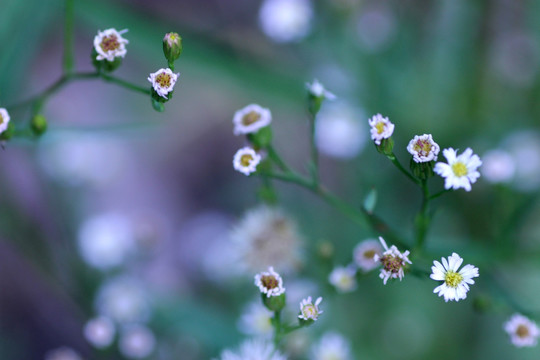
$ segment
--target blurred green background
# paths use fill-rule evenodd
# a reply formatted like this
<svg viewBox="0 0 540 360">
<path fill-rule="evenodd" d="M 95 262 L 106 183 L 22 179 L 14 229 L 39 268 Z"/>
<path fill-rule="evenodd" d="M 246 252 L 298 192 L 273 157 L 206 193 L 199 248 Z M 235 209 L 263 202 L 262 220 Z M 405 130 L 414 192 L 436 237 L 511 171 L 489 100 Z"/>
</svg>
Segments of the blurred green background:
<svg viewBox="0 0 540 360">
<path fill-rule="evenodd" d="M 227 276 L 228 267 L 211 263 L 210 250 L 228 248 L 228 233 L 245 211 L 257 205 L 258 178 L 246 177 L 232 170 L 232 155 L 245 143 L 231 133 L 233 112 L 252 102 L 272 110 L 274 145 L 291 166 L 305 173 L 309 152 L 305 83 L 317 77 L 352 111 L 361 129 L 359 154 L 345 160 L 322 154 L 322 181 L 337 194 L 358 208 L 372 188 L 378 189 L 376 212 L 404 237 L 412 240 L 414 216 L 420 205 L 421 193 L 370 145 L 367 118 L 379 112 L 395 123 L 396 155 L 408 166 L 407 144 L 414 135 L 430 133 L 442 148 L 471 148 L 482 157 L 488 150 L 502 148 L 516 156 L 516 174 L 510 182 L 493 185 L 482 177 L 469 193 L 459 190 L 434 201 L 435 214 L 420 267 L 428 271 L 432 261 L 455 251 L 480 269 L 480 276 L 465 301 L 448 304 L 433 294 L 434 281 L 409 275 L 384 287 L 375 271 L 358 277 L 358 290 L 339 295 L 326 281 L 333 266 L 351 263 L 353 247 L 363 239 L 380 235 L 356 225 L 305 190 L 276 182 L 280 206 L 297 222 L 304 239 L 302 264 L 283 280 L 308 280 L 318 291 L 310 296 L 323 296 L 323 316 L 312 328 L 300 330 L 307 338 L 304 352 L 293 358 L 310 359 L 308 347 L 327 330 L 338 331 L 351 341 L 355 359 L 531 359 L 540 356 L 539 348 L 515 349 L 501 326 L 514 311 L 513 302 L 538 315 L 540 287 L 540 208 L 537 195 L 540 176 L 539 134 L 540 2 L 443 0 L 439 1 L 324 0 L 310 2 L 313 11 L 307 34 L 295 42 L 275 42 L 261 30 L 259 16 L 262 0 L 189 0 L 75 0 L 75 46 L 77 71 L 92 71 L 90 56 L 94 34 L 107 28 L 128 29 L 128 54 L 114 75 L 146 87 L 148 74 L 166 65 L 161 49 L 163 34 L 174 30 L 183 36 L 184 51 L 175 68 L 181 74 L 165 113 L 156 113 L 145 96 L 94 79 L 70 83 L 46 103 L 43 112 L 49 122 L 49 131 L 40 139 L 14 138 L 0 153 L 0 359 L 42 359 L 54 348 L 65 346 L 75 349 L 85 359 L 117 359 L 123 356 L 114 346 L 104 351 L 93 349 L 83 337 L 83 325 L 99 311 L 96 301 L 102 285 L 123 275 L 140 282 L 150 308 L 144 321 L 157 338 L 150 359 L 207 359 L 219 356 L 222 349 L 236 346 L 244 337 L 236 325 L 246 303 L 258 297 L 251 274 Z M 61 76 L 64 3 L 58 0 L 1 0 L 0 9 L 0 106 L 7 107 L 39 93 Z M 130 219 L 139 242 L 137 254 L 113 269 L 101 270 L 86 263 L 77 242 L 83 225 L 90 218 L 111 212 Z M 10 111 L 12 121 L 22 128 L 29 121 L 30 109 Z M 443 181 L 437 177 L 431 181 L 432 192 L 442 189 Z M 321 244 L 333 244 L 330 256 L 321 256 Z"/>
</svg>

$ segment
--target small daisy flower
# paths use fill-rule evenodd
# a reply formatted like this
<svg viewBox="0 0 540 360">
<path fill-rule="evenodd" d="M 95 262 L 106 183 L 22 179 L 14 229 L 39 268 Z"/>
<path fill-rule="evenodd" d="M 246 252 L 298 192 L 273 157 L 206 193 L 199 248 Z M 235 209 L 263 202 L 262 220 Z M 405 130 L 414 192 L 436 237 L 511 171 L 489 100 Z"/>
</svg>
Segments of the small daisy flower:
<svg viewBox="0 0 540 360">
<path fill-rule="evenodd" d="M 313 345 L 309 359 L 312 360 L 351 360 L 353 357 L 351 347 L 349 340 L 344 337 L 340 334 L 335 332 L 326 332 L 317 343 Z"/>
<path fill-rule="evenodd" d="M 218 360 L 246 360 L 250 359 L 257 360 L 286 360 L 286 357 L 277 349 L 276 349 L 272 343 L 262 339 L 249 339 L 244 341 L 236 351 L 224 350 Z"/>
<path fill-rule="evenodd" d="M 382 256 L 383 249 L 379 241 L 373 239 L 369 239 L 360 243 L 354 248 L 353 253 L 353 258 L 356 265 L 361 269 L 366 272 L 371 270 L 378 266 L 379 266 L 379 262 L 375 259 L 375 255 Z"/>
<path fill-rule="evenodd" d="M 479 276 L 479 272 L 477 268 L 470 264 L 466 265 L 458 272 L 458 269 L 464 261 L 457 253 L 453 253 L 448 259 L 442 257 L 442 265 L 439 261 L 434 261 L 434 266 L 432 266 L 432 273 L 429 278 L 438 281 L 445 281 L 442 285 L 438 286 L 434 289 L 434 293 L 438 293 L 439 296 L 444 296 L 445 302 L 452 300 L 458 301 L 466 298 L 466 294 L 469 290 L 469 285 L 474 284 L 473 278 Z"/>
<path fill-rule="evenodd" d="M 434 168 L 434 172 L 445 178 L 445 189 L 453 188 L 455 190 L 463 187 L 466 191 L 471 191 L 471 184 L 476 182 L 476 180 L 480 177 L 480 173 L 476 169 L 481 166 L 482 162 L 478 156 L 473 154 L 472 149 L 468 148 L 464 151 L 464 153 L 458 156 L 457 151 L 452 148 L 444 149 L 442 154 L 446 157 L 448 164 L 440 162 L 437 163 Z"/>
<path fill-rule="evenodd" d="M 271 113 L 269 109 L 260 106 L 256 104 L 251 104 L 235 112 L 233 119 L 234 129 L 234 134 L 237 135 L 255 133 L 260 129 L 270 124 L 272 119 Z"/>
<path fill-rule="evenodd" d="M 274 296 L 278 296 L 286 292 L 283 286 L 283 282 L 281 277 L 278 273 L 274 271 L 273 267 L 269 267 L 268 271 L 259 273 L 255 277 L 255 285 L 260 288 L 261 293 L 265 294 L 269 297 Z"/>
<path fill-rule="evenodd" d="M 156 93 L 163 98 L 167 99 L 167 94 L 172 91 L 179 75 L 179 73 L 173 73 L 171 69 L 167 68 L 166 69 L 162 68 L 156 72 L 149 75 L 148 80 L 152 85 Z"/>
<path fill-rule="evenodd" d="M 383 280 L 385 286 L 389 278 L 399 278 L 400 282 L 404 276 L 404 268 L 408 262 L 408 264 L 412 264 L 408 257 L 409 253 L 410 254 L 408 250 L 402 253 L 401 253 L 394 244 L 389 249 L 385 241 L 382 237 L 379 237 L 380 242 L 385 250 L 381 256 L 377 254 L 373 256 L 375 261 L 380 261 L 383 267 L 381 270 L 379 277 Z"/>
<path fill-rule="evenodd" d="M 306 87 L 309 93 L 313 96 L 317 98 L 324 98 L 329 100 L 333 100 L 337 97 L 332 93 L 325 89 L 325 87 L 316 79 L 314 79 L 312 83 L 306 83 Z"/>
<path fill-rule="evenodd" d="M 246 175 L 250 175 L 252 173 L 256 171 L 257 166 L 261 160 L 261 156 L 255 152 L 256 151 L 249 147 L 245 147 L 238 150 L 235 154 L 233 159 L 233 163 L 234 169 Z"/>
<path fill-rule="evenodd" d="M 352 266 L 346 267 L 337 267 L 333 269 L 329 276 L 329 282 L 335 287 L 338 292 L 343 293 L 351 292 L 355 290 L 357 286 L 356 278 L 355 277 L 356 273 L 356 269 Z"/>
<path fill-rule="evenodd" d="M 322 297 L 317 298 L 317 299 L 313 305 L 311 295 L 307 299 L 303 299 L 300 303 L 300 313 L 299 318 L 305 320 L 317 320 L 320 314 L 324 312 L 321 310 L 319 310 L 318 305 L 322 302 Z"/>
<path fill-rule="evenodd" d="M 0 134 L 7 130 L 9 121 L 10 121 L 10 117 L 6 109 L 4 108 L 0 108 Z"/>
<path fill-rule="evenodd" d="M 507 183 L 512 180 L 516 172 L 516 163 L 510 154 L 504 150 L 496 149 L 487 152 L 483 155 L 482 174 L 486 180 L 492 183 Z"/>
<path fill-rule="evenodd" d="M 371 137 L 374 141 L 376 145 L 380 145 L 382 140 L 390 138 L 392 136 L 394 129 L 394 124 L 389 121 L 388 117 L 384 117 L 380 114 L 375 114 L 372 118 L 368 120 L 371 127 Z"/>
<path fill-rule="evenodd" d="M 94 39 L 94 47 L 97 53 L 98 54 L 96 58 L 98 61 L 105 60 L 111 62 L 115 60 L 115 58 L 120 57 L 124 58 L 127 51 L 125 45 L 128 44 L 128 40 L 122 37 L 122 33 L 123 34 L 129 30 L 126 29 L 119 32 L 112 28 L 101 32 L 100 30 Z"/>
<path fill-rule="evenodd" d="M 440 148 L 438 144 L 434 142 L 431 134 L 424 134 L 420 136 L 415 136 L 409 143 L 407 147 L 408 152 L 413 156 L 413 160 L 417 163 L 433 161 L 436 161 Z"/>
<path fill-rule="evenodd" d="M 535 322 L 522 315 L 518 314 L 514 314 L 509 321 L 504 324 L 504 329 L 510 337 L 512 344 L 518 347 L 531 347 L 536 345 L 540 332 Z"/>
</svg>

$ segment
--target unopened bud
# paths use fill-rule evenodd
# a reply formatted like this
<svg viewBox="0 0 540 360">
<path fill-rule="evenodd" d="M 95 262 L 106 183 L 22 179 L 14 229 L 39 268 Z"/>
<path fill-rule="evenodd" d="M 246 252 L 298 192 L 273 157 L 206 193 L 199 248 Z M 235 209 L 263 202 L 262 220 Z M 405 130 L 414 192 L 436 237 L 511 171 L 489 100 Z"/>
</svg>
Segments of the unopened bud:
<svg viewBox="0 0 540 360">
<path fill-rule="evenodd" d="M 265 295 L 267 294 L 261 294 L 262 296 L 262 300 L 265 306 L 270 310 L 274 312 L 278 312 L 280 311 L 285 307 L 286 303 L 286 298 L 285 293 L 283 293 L 277 296 L 271 296 L 269 297 Z"/>
<path fill-rule="evenodd" d="M 174 63 L 180 56 L 182 52 L 182 39 L 179 33 L 171 32 L 166 34 L 163 40 L 163 51 L 166 58 L 170 64 Z"/>
<path fill-rule="evenodd" d="M 31 123 L 31 128 L 34 133 L 34 134 L 39 136 L 46 132 L 48 125 L 46 118 L 43 115 L 39 114 L 33 117 Z"/>
</svg>

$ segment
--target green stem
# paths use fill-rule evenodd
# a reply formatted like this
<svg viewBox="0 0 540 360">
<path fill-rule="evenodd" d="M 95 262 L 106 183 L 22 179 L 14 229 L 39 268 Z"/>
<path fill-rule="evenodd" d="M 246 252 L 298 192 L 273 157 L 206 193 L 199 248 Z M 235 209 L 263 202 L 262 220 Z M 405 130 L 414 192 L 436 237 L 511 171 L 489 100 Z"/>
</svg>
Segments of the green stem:
<svg viewBox="0 0 540 360">
<path fill-rule="evenodd" d="M 274 317 L 273 321 L 274 325 L 274 343 L 276 348 L 281 340 L 282 335 L 281 330 L 281 312 L 279 311 L 275 311 L 274 313 Z"/>
<path fill-rule="evenodd" d="M 268 156 L 269 156 L 271 160 L 273 160 L 280 169 L 285 172 L 290 172 L 290 169 L 275 150 L 271 144 L 267 148 L 268 152 Z"/>
<path fill-rule="evenodd" d="M 124 80 L 102 73 L 100 73 L 100 77 L 104 80 L 108 82 L 114 83 L 123 87 L 130 90 L 148 95 L 151 95 L 151 88 L 149 87 L 143 87 L 136 85 Z"/>
<path fill-rule="evenodd" d="M 439 192 L 434 194 L 429 197 L 429 200 L 432 200 L 439 197 L 444 194 L 449 192 L 451 190 L 449 189 L 444 189 L 446 190 L 439 191 Z"/>
<path fill-rule="evenodd" d="M 317 147 L 315 141 L 315 125 L 316 113 L 310 114 L 309 124 L 310 122 L 310 138 L 311 158 L 310 171 L 314 186 L 318 186 L 319 182 L 319 155 Z"/>
<path fill-rule="evenodd" d="M 310 180 L 290 171 L 285 173 L 264 173 L 265 176 L 286 182 L 298 185 L 318 195 L 327 203 L 356 223 L 362 226 L 369 226 L 377 233 L 381 234 L 393 243 L 402 248 L 408 248 L 405 242 L 398 235 L 394 233 L 386 223 L 375 215 L 369 213 L 363 209 L 360 210 L 348 204 L 320 186 L 315 184 Z"/>
<path fill-rule="evenodd" d="M 64 43 L 63 66 L 63 70 L 64 74 L 68 74 L 72 72 L 74 68 L 74 0 L 65 0 L 65 12 L 64 35 Z"/>
<path fill-rule="evenodd" d="M 421 251 L 424 245 L 426 236 L 427 228 L 429 227 L 430 219 L 428 212 L 428 207 L 430 199 L 429 191 L 426 178 L 421 180 L 422 196 L 422 201 L 421 208 L 417 216 L 416 221 L 416 242 L 415 247 L 417 251 Z"/>
<path fill-rule="evenodd" d="M 402 166 L 397 158 L 393 152 L 392 155 L 387 156 L 396 167 L 413 182 L 418 185 L 421 185 L 419 180 L 417 179 L 411 174 Z"/>
</svg>

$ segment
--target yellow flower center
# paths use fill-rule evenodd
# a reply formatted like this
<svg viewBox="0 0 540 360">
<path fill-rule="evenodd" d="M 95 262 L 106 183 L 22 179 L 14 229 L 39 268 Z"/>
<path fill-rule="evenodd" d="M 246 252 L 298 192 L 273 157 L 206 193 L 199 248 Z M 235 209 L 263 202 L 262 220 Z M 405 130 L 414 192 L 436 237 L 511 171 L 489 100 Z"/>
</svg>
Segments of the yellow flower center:
<svg viewBox="0 0 540 360">
<path fill-rule="evenodd" d="M 100 45 L 103 51 L 107 52 L 108 51 L 113 51 L 119 48 L 120 44 L 117 37 L 113 34 L 114 35 L 106 36 L 104 37 Z"/>
<path fill-rule="evenodd" d="M 270 275 L 266 275 L 261 277 L 261 282 L 266 289 L 270 290 L 278 287 L 279 285 L 278 281 L 274 276 Z"/>
<path fill-rule="evenodd" d="M 458 177 L 461 177 L 467 175 L 468 171 L 467 167 L 466 166 L 463 162 L 456 162 L 451 166 L 452 168 L 453 173 Z"/>
<path fill-rule="evenodd" d="M 249 166 L 253 159 L 252 155 L 248 154 L 245 154 L 241 156 L 240 161 L 241 165 L 245 167 Z"/>
<path fill-rule="evenodd" d="M 310 304 L 303 306 L 302 312 L 304 316 L 309 318 L 310 317 L 312 318 L 317 315 L 317 311 L 314 305 Z"/>
<path fill-rule="evenodd" d="M 455 288 L 463 281 L 463 276 L 460 274 L 456 272 L 452 271 L 448 271 L 445 276 L 445 281 L 446 285 L 450 287 Z"/>
<path fill-rule="evenodd" d="M 373 258 L 376 253 L 376 251 L 372 249 L 365 251 L 363 254 L 364 257 L 368 259 L 373 259 Z"/>
<path fill-rule="evenodd" d="M 171 75 L 164 72 L 162 72 L 155 77 L 155 82 L 157 82 L 162 88 L 166 88 L 170 87 L 171 83 Z"/>
<path fill-rule="evenodd" d="M 523 325 L 519 325 L 516 331 L 517 336 L 521 338 L 525 338 L 525 337 L 529 336 L 529 330 L 527 326 Z"/>
<path fill-rule="evenodd" d="M 375 126 L 376 129 L 378 134 L 382 134 L 384 131 L 385 127 L 385 123 L 383 122 L 378 122 Z"/>
<path fill-rule="evenodd" d="M 420 139 L 414 144 L 413 149 L 421 156 L 427 156 L 431 152 L 432 146 L 430 142 L 425 140 L 420 140 Z"/>
<path fill-rule="evenodd" d="M 2 115 L 1 113 L 0 116 L 0 125 L 3 124 L 4 120 L 3 116 Z"/>
<path fill-rule="evenodd" d="M 248 113 L 242 118 L 242 121 L 243 125 L 247 126 L 252 124 L 258 121 L 261 117 L 261 116 L 258 112 L 254 111 L 252 111 Z"/>
</svg>

